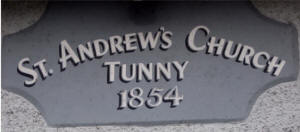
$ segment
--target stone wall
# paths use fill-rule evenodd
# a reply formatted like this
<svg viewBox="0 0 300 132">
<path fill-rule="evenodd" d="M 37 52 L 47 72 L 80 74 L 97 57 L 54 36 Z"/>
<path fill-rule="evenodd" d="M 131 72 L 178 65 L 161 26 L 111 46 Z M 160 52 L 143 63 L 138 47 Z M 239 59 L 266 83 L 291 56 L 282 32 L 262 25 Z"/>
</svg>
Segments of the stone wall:
<svg viewBox="0 0 300 132">
<path fill-rule="evenodd" d="M 225 123 L 217 123 L 203 124 L 199 123 L 195 124 L 176 124 L 160 126 L 100 126 L 78 127 L 55 128 L 49 127 L 47 125 L 40 113 L 31 103 L 20 96 L 2 89 L 1 100 L 2 98 L 2 130 L 5 132 L 39 132 L 43 131 L 50 132 L 69 132 L 67 131 L 84 132 L 88 131 L 95 132 L 106 131 L 110 132 L 115 131 L 130 132 L 132 131 L 137 132 L 141 131 L 145 132 L 160 131 L 170 132 L 168 131 L 207 132 L 287 132 L 300 132 L 300 78 L 297 81 L 280 84 L 269 89 L 258 98 L 248 118 L 244 121 Z M 2 36 L 3 36 L 17 32 L 37 22 L 40 17 L 46 9 L 47 2 L 31 2 L 29 1 L 17 2 L 6 1 L 2 3 Z M 300 32 L 300 1 L 296 0 L 292 1 L 275 1 L 261 0 L 252 2 L 259 11 L 264 15 L 273 19 L 286 23 L 293 23 Z M 298 39 L 300 43 L 300 35 L 298 32 Z"/>
</svg>

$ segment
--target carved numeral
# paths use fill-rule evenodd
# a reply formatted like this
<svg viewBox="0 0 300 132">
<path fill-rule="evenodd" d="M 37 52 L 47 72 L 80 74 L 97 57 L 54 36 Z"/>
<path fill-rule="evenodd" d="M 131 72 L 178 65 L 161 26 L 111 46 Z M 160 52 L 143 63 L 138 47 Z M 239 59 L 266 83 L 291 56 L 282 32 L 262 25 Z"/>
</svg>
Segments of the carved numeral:
<svg viewBox="0 0 300 132">
<path fill-rule="evenodd" d="M 129 100 L 129 107 L 133 108 L 137 108 L 143 105 L 144 104 L 144 100 L 141 96 L 143 95 L 143 90 L 141 88 L 137 87 L 135 88 L 134 88 L 129 91 L 129 95 L 131 98 Z M 136 103 L 138 104 L 134 104 L 134 101 L 138 102 Z"/>
<path fill-rule="evenodd" d="M 162 95 L 158 93 L 160 93 L 160 92 L 164 90 L 160 88 L 155 88 L 151 89 L 151 90 L 148 96 L 150 98 L 152 97 L 155 98 L 156 102 L 155 103 L 151 103 L 152 101 L 150 100 L 152 99 L 148 99 L 146 103 L 149 107 L 153 108 L 159 106 L 162 102 Z"/>
<path fill-rule="evenodd" d="M 171 106 L 174 107 L 178 106 L 183 99 L 183 95 L 179 96 L 178 89 L 178 88 L 176 85 L 174 88 L 169 90 L 164 97 L 164 101 L 169 101 L 171 102 Z"/>
<path fill-rule="evenodd" d="M 138 87 L 132 89 L 128 91 L 126 90 L 121 91 L 119 94 L 120 103 L 119 104 L 119 109 L 128 108 L 126 107 L 130 108 L 135 109 L 140 107 L 144 105 L 144 103 L 147 107 L 151 108 L 158 107 L 163 101 L 170 102 L 171 102 L 171 107 L 175 107 L 178 106 L 183 99 L 183 95 L 179 95 L 178 88 L 176 85 L 175 87 L 167 91 L 163 97 L 163 94 L 162 93 L 164 90 L 160 88 L 152 88 L 150 91 L 146 100 L 142 97 L 144 92 L 142 88 Z"/>
<path fill-rule="evenodd" d="M 128 99 L 127 95 L 127 93 L 128 95 L 127 90 L 124 90 L 119 93 L 120 101 L 119 99 L 120 104 L 119 105 L 119 109 L 122 109 L 127 107 L 127 97 Z"/>
</svg>

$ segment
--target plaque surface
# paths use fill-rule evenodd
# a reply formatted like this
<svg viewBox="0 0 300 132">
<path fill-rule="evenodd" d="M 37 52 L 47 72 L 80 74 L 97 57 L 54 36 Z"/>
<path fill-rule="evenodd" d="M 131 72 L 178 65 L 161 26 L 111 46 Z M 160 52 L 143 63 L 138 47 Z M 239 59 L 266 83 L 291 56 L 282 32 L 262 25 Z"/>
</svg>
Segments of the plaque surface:
<svg viewBox="0 0 300 132">
<path fill-rule="evenodd" d="M 2 87 L 23 96 L 34 104 L 41 112 L 48 124 L 52 126 L 92 125 L 101 124 L 154 124 L 188 122 L 214 122 L 240 120 L 247 117 L 256 99 L 264 90 L 282 82 L 296 80 L 298 73 L 298 53 L 297 33 L 294 27 L 271 20 L 259 14 L 249 2 L 155 2 L 89 2 L 85 3 L 77 2 L 50 2 L 44 15 L 38 23 L 18 33 L 3 37 L 2 54 Z"/>
</svg>

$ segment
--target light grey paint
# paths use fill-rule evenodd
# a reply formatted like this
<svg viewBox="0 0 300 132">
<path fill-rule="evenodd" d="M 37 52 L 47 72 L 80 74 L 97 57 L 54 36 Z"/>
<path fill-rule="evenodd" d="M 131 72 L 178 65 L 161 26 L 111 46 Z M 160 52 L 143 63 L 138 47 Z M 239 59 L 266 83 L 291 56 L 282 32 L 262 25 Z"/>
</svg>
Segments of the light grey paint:
<svg viewBox="0 0 300 132">
<path fill-rule="evenodd" d="M 2 87 L 22 95 L 31 101 L 41 112 L 50 126 L 69 126 L 107 124 L 140 124 L 144 125 L 168 123 L 189 122 L 215 122 L 240 120 L 247 117 L 257 96 L 263 91 L 280 82 L 295 80 L 297 75 L 298 54 L 295 29 L 291 26 L 276 22 L 261 16 L 253 8 L 250 2 L 230 2 L 220 3 L 216 2 L 206 3 L 199 2 L 189 3 L 154 3 L 150 4 L 134 3 L 102 3 L 82 2 L 76 3 L 50 2 L 46 12 L 37 24 L 20 32 L 3 38 L 2 59 Z M 166 51 L 161 51 L 157 48 L 152 50 L 137 51 L 112 55 L 107 54 L 99 59 L 98 58 L 73 66 L 69 63 L 66 69 L 62 70 L 57 62 L 59 58 L 59 44 L 65 39 L 73 48 L 80 44 L 118 34 L 152 31 L 162 26 L 168 31 L 172 31 L 174 35 L 172 36 L 173 46 Z M 256 51 L 266 51 L 271 55 L 284 59 L 286 63 L 280 75 L 276 77 L 232 60 L 199 52 L 195 53 L 187 50 L 185 43 L 186 37 L 190 30 L 199 25 L 204 25 L 210 28 L 211 35 L 228 39 L 252 46 Z M 108 61 L 121 61 L 122 64 L 160 62 L 164 63 L 174 61 L 190 61 L 185 71 L 185 78 L 179 82 L 176 78 L 176 70 L 172 69 L 170 82 L 163 79 L 156 81 L 126 82 L 118 80 L 109 84 L 106 77 L 110 74 L 103 63 Z M 146 98 L 150 88 L 158 87 L 166 90 L 178 86 L 180 96 L 184 94 L 184 99 L 179 106 L 171 108 L 169 104 L 165 103 L 156 108 L 150 109 L 146 107 L 142 107 L 135 109 L 118 109 L 119 100 L 118 93 L 122 90 L 126 90 L 136 87 L 141 87 L 145 91 L 142 97 Z M 56 74 L 38 82 L 32 87 L 24 87 L 23 80 L 28 79 L 19 74 L 22 70 L 19 61 L 27 56 L 31 61 L 28 67 L 43 59 L 47 60 L 46 67 L 54 70 Z M 14 67 L 19 64 L 18 70 Z"/>
<path fill-rule="evenodd" d="M 291 106 L 290 106 L 289 105 L 287 106 L 292 113 L 289 114 L 292 114 L 293 116 L 292 116 L 293 118 L 290 118 L 291 119 L 285 122 L 285 121 L 282 121 L 282 119 L 278 118 L 279 119 L 277 123 L 279 123 L 279 127 L 280 127 L 280 124 L 283 124 L 288 123 L 290 121 L 292 124 L 286 127 L 293 127 L 294 126 L 297 127 L 297 98 L 294 98 L 294 97 L 297 97 L 298 94 L 297 89 L 296 90 L 291 89 L 289 91 L 286 91 L 284 89 L 287 89 L 285 87 L 278 87 L 275 89 L 275 92 L 272 92 L 272 94 L 279 94 L 278 96 L 276 96 L 278 99 L 282 97 L 282 98 L 287 98 L 287 100 L 281 101 L 280 102 L 285 102 L 281 104 L 291 104 Z M 223 125 L 223 124 L 199 125 L 198 124 L 188 125 L 187 127 L 186 125 L 173 126 L 166 126 L 166 127 L 158 126 L 158 127 L 143 128 L 143 127 L 129 127 L 129 129 L 128 130 L 132 129 L 133 130 L 155 130 L 156 129 L 168 130 L 168 129 L 172 129 L 172 130 L 205 130 L 206 128 L 212 128 L 214 125 L 215 129 L 219 129 L 223 127 L 227 128 L 227 130 L 232 127 L 232 125 L 228 123 L 228 124 Z M 265 115 L 265 112 L 260 116 L 259 114 L 258 117 L 257 117 L 254 115 L 254 117 L 251 117 L 246 122 L 239 123 L 238 126 L 240 126 L 241 129 L 251 130 L 255 128 L 262 128 L 262 125 L 267 124 L 269 123 L 269 127 L 268 126 L 264 127 L 266 129 L 271 127 L 272 128 L 272 125 L 270 126 L 270 124 L 273 124 L 274 125 L 273 127 L 278 127 L 278 125 L 274 125 L 274 124 L 277 124 L 273 122 L 275 117 L 275 121 L 277 116 L 271 116 L 271 120 L 270 117 L 267 116 L 268 117 L 262 116 Z M 113 129 L 118 130 L 118 129 L 120 130 L 124 128 L 125 129 L 128 128 L 128 127 L 98 127 L 99 129 L 104 129 L 104 130 Z M 260 107 L 264 107 L 262 108 L 270 108 L 270 107 L 274 108 L 274 106 L 271 105 L 267 105 L 268 103 L 267 104 L 261 104 L 259 105 Z M 91 130 L 92 132 L 93 130 L 96 131 L 96 129 L 91 128 L 81 128 L 81 129 L 77 129 L 79 132 L 80 130 L 84 131 L 84 130 Z M 267 123 L 262 123 L 262 125 L 259 125 L 255 123 L 256 121 L 264 120 L 264 121 L 267 121 Z M 295 86 L 291 84 L 284 84 L 284 86 L 291 88 L 293 87 L 295 88 Z M 268 96 L 263 99 L 269 100 L 269 96 Z M 256 124 L 256 127 L 255 127 L 251 125 L 251 122 L 253 121 L 253 125 L 255 125 Z M 272 104 L 272 101 L 266 101 Z M 254 109 L 254 113 L 257 113 L 257 111 Z M 281 108 L 279 108 L 279 111 L 281 111 Z M 269 94 L 268 92 L 266 93 L 267 95 Z M 4 98 L 5 96 L 8 97 L 4 94 Z M 258 113 L 260 113 L 258 109 Z M 268 120 L 270 120 L 270 122 L 268 122 Z M 292 104 L 295 104 L 295 105 L 292 105 Z M 283 114 L 283 115 L 286 115 L 286 114 Z M 68 129 L 65 129 L 65 130 L 68 130 Z M 287 94 L 286 96 L 285 94 Z M 266 119 L 267 117 L 268 119 Z M 270 122 L 272 122 L 272 123 L 270 123 Z M 293 121 L 294 123 L 292 123 Z M 41 129 L 43 129 L 42 127 Z M 276 113 L 276 112 L 273 112 Z M 250 123 L 250 124 L 247 124 Z"/>
</svg>

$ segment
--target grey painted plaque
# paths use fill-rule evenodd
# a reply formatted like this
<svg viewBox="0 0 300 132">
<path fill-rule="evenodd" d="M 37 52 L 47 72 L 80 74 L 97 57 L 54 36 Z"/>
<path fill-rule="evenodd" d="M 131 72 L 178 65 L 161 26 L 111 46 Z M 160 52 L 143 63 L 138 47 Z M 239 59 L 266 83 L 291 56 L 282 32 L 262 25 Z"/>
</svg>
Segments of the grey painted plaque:
<svg viewBox="0 0 300 132">
<path fill-rule="evenodd" d="M 250 2 L 123 2 L 86 2 L 50 2 L 46 11 L 38 23 L 18 33 L 3 38 L 2 53 L 2 87 L 10 91 L 20 94 L 33 103 L 40 111 L 49 125 L 57 126 L 109 124 L 153 124 L 187 122 L 210 122 L 229 121 L 245 119 L 248 115 L 256 99 L 263 91 L 272 86 L 282 82 L 295 80 L 298 74 L 298 47 L 296 30 L 292 26 L 271 20 L 259 14 L 253 7 Z"/>
</svg>

